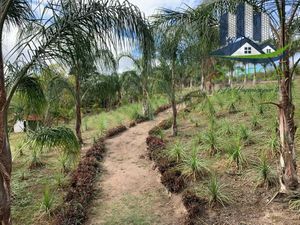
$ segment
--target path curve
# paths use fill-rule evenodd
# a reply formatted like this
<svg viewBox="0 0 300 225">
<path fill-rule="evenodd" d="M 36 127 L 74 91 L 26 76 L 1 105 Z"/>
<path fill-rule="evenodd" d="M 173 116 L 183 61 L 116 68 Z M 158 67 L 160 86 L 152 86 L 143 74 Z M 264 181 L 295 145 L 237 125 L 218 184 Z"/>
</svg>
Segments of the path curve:
<svg viewBox="0 0 300 225">
<path fill-rule="evenodd" d="M 105 142 L 107 149 L 107 154 L 103 163 L 103 172 L 96 185 L 98 192 L 97 196 L 92 206 L 87 225 L 130 225 L 178 225 L 183 224 L 183 220 L 185 213 L 185 209 L 182 203 L 180 195 L 170 195 L 161 183 L 159 172 L 153 169 L 153 163 L 146 157 L 147 151 L 146 140 L 149 130 L 163 120 L 169 118 L 171 115 L 170 109 L 158 115 L 154 120 L 142 123 Z"/>
</svg>

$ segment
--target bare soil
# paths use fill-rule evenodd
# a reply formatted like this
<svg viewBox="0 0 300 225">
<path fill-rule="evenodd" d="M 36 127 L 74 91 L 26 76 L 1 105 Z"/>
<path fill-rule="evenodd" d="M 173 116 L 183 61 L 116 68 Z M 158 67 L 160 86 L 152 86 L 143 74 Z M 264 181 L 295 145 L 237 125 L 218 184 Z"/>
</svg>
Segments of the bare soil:
<svg viewBox="0 0 300 225">
<path fill-rule="evenodd" d="M 147 147 L 145 141 L 148 135 L 148 131 L 163 120 L 168 118 L 172 115 L 169 110 L 158 115 L 154 120 L 142 123 L 105 142 L 107 149 L 107 154 L 103 163 L 103 172 L 96 185 L 97 193 L 97 197 L 93 204 L 87 225 L 131 224 L 144 225 L 174 225 L 183 224 L 184 219 L 186 212 L 181 200 L 181 196 L 168 193 L 160 181 L 159 171 L 153 170 L 153 164 L 147 157 Z"/>
</svg>

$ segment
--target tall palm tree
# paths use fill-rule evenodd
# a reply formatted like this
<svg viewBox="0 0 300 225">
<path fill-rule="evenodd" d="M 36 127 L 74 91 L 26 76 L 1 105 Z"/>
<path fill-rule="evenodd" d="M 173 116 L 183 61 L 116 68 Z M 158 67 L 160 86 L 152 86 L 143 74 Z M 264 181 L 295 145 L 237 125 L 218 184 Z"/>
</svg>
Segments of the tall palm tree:
<svg viewBox="0 0 300 225">
<path fill-rule="evenodd" d="M 77 1 L 65 0 L 53 0 L 47 2 L 43 14 L 33 13 L 31 9 L 37 3 L 27 0 L 6 0 L 0 2 L 0 33 L 1 37 L 0 42 L 0 144 L 1 148 L 0 163 L 0 224 L 10 224 L 10 183 L 12 163 L 11 156 L 7 134 L 7 112 L 10 102 L 22 79 L 28 75 L 28 71 L 34 66 L 41 65 L 46 62 L 57 59 L 69 44 L 75 32 L 80 31 L 84 36 L 85 40 L 90 39 L 98 43 L 102 49 L 108 46 L 127 47 L 136 40 L 143 44 L 146 54 L 149 37 L 149 33 L 143 16 L 138 8 L 127 1 L 95 0 L 81 0 Z M 3 54 L 3 45 L 2 40 L 4 25 L 10 23 L 21 25 L 26 21 L 26 27 L 22 31 L 21 37 L 17 45 L 10 53 L 14 56 L 19 53 L 16 59 L 21 68 L 15 76 L 13 84 L 7 90 L 5 86 L 5 76 Z"/>
<path fill-rule="evenodd" d="M 294 118 L 295 107 L 293 103 L 292 88 L 292 78 L 296 68 L 300 61 L 300 58 L 291 68 L 290 59 L 291 53 L 295 52 L 295 50 L 299 50 L 299 40 L 294 39 L 295 32 L 299 31 L 299 27 L 300 21 L 298 16 L 299 12 L 300 2 L 296 0 L 224 0 L 207 0 L 194 9 L 190 8 L 184 11 L 171 11 L 166 17 L 168 23 L 176 23 L 188 25 L 193 24 L 197 25 L 202 23 L 202 29 L 218 26 L 220 15 L 223 13 L 234 10 L 239 3 L 247 3 L 253 6 L 255 10 L 264 12 L 268 14 L 271 20 L 271 26 L 275 39 L 275 43 L 279 49 L 284 49 L 283 59 L 280 61 L 280 65 L 276 69 L 279 80 L 279 87 L 280 91 L 279 100 L 279 104 L 273 103 L 278 106 L 279 116 L 279 126 L 281 145 L 281 153 L 280 160 L 282 169 L 280 178 L 281 188 L 280 192 L 289 193 L 298 188 L 299 184 L 297 173 L 295 145 L 295 136 L 296 128 Z"/>
<path fill-rule="evenodd" d="M 128 87 L 130 87 L 132 83 L 133 84 L 138 92 L 139 95 L 142 96 L 142 100 L 143 116 L 146 118 L 152 118 L 152 111 L 150 103 L 150 99 L 151 81 L 151 59 L 149 60 L 150 62 L 145 62 L 146 59 L 143 57 L 137 60 L 134 56 L 126 54 L 128 55 L 122 55 L 119 59 L 119 60 L 123 58 L 124 57 L 126 57 L 132 60 L 135 68 L 134 70 L 125 72 L 123 75 L 124 81 L 124 85 Z"/>
<path fill-rule="evenodd" d="M 156 29 L 156 42 L 161 65 L 161 72 L 163 72 L 158 80 L 160 87 L 164 87 L 163 89 L 168 96 L 172 107 L 173 117 L 173 135 L 177 136 L 178 132 L 177 123 L 177 115 L 176 92 L 176 80 L 178 76 L 177 68 L 180 63 L 180 54 L 182 54 L 184 48 L 183 43 L 184 28 L 179 26 L 163 26 L 160 19 L 161 19 L 159 15 L 156 15 L 156 20 L 154 20 L 154 25 Z"/>
</svg>

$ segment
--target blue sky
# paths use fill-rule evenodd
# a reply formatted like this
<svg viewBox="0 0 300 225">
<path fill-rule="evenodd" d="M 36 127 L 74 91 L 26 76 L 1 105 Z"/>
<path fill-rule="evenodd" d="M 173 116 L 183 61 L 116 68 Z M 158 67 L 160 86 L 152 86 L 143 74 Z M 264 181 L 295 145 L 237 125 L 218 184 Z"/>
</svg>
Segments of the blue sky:
<svg viewBox="0 0 300 225">
<path fill-rule="evenodd" d="M 134 4 L 139 7 L 142 12 L 144 12 L 147 17 L 150 16 L 155 13 L 157 9 L 164 8 L 169 8 L 173 9 L 180 8 L 185 8 L 187 4 L 188 6 L 192 6 L 196 5 L 199 0 L 128 0 L 133 4 Z M 120 61 L 119 68 L 119 72 L 121 72 L 132 69 L 132 61 L 129 59 L 124 58 Z"/>
</svg>

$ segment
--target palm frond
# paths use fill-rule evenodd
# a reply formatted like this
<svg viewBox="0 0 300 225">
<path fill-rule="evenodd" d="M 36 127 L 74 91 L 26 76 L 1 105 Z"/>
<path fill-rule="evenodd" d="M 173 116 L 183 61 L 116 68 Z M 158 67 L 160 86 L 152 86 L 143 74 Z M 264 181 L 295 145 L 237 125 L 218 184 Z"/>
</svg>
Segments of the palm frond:
<svg viewBox="0 0 300 225">
<path fill-rule="evenodd" d="M 46 146 L 49 149 L 57 149 L 61 150 L 63 154 L 69 157 L 70 161 L 74 162 L 77 157 L 79 156 L 80 151 L 80 146 L 78 141 L 74 133 L 70 128 L 64 127 L 57 127 L 53 128 L 47 127 L 40 127 L 35 131 L 31 131 L 28 136 L 28 143 L 32 145 L 35 148 L 40 148 L 38 149 L 42 151 Z"/>
</svg>

